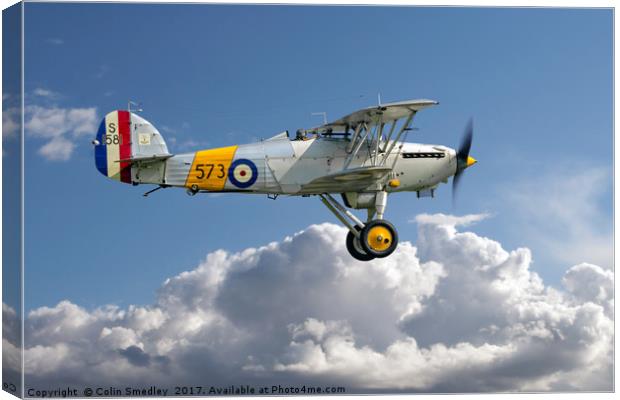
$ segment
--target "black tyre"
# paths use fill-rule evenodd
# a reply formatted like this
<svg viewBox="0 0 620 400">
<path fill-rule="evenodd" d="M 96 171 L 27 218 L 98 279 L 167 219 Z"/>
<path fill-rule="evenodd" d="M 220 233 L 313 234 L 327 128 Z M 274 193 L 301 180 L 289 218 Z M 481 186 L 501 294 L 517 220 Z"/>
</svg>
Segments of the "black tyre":
<svg viewBox="0 0 620 400">
<path fill-rule="evenodd" d="M 358 260 L 363 261 L 369 261 L 375 258 L 374 256 L 368 254 L 362 249 L 360 241 L 351 231 L 349 231 L 346 238 L 346 245 L 347 249 L 351 255 L 353 257 Z M 360 229 L 356 227 L 359 231 Z"/>
<path fill-rule="evenodd" d="M 398 244 L 398 235 L 394 226 L 389 222 L 385 220 L 374 220 L 367 223 L 360 233 L 360 243 L 364 252 L 375 257 L 380 258 L 386 257 L 393 253 Z"/>
</svg>

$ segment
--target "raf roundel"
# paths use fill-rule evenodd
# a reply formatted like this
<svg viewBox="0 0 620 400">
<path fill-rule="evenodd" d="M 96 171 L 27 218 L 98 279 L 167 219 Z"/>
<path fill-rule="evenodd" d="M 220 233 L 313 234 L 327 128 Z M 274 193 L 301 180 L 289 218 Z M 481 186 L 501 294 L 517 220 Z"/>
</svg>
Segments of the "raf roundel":
<svg viewBox="0 0 620 400">
<path fill-rule="evenodd" d="M 238 159 L 233 162 L 230 167 L 228 176 L 232 184 L 239 188 L 247 188 L 254 184 L 258 177 L 258 171 L 255 164 L 251 161 L 247 159 Z"/>
</svg>

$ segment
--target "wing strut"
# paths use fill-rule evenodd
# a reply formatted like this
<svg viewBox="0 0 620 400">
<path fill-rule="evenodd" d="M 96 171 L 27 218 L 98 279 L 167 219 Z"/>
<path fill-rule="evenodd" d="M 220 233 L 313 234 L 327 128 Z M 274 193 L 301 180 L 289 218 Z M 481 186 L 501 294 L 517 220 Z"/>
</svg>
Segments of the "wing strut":
<svg viewBox="0 0 620 400">
<path fill-rule="evenodd" d="M 362 129 L 362 124 L 358 124 L 355 129 L 354 134 L 351 140 L 347 146 L 346 151 L 349 155 L 353 149 L 354 144 L 355 144 L 357 139 L 358 139 L 360 132 Z"/>
<path fill-rule="evenodd" d="M 346 147 L 347 156 L 344 162 L 343 170 L 347 170 L 354 159 L 356 159 L 362 146 L 366 145 L 370 167 L 378 167 L 385 166 L 393 151 L 398 144 L 402 150 L 403 135 L 409 130 L 414 116 L 420 110 L 439 104 L 435 101 L 424 99 L 387 103 L 359 110 L 339 119 L 321 126 L 307 130 L 307 132 L 328 136 L 335 134 L 349 136 L 350 129 L 354 129 L 351 140 Z M 383 135 L 387 124 L 391 124 L 388 135 Z M 403 119 L 403 126 L 397 127 Z"/>
<path fill-rule="evenodd" d="M 410 126 L 416 111 L 411 111 L 406 117 L 405 121 L 398 131 L 393 140 L 391 140 L 396 130 L 398 120 L 393 120 L 386 139 L 383 134 L 386 123 L 381 120 L 381 115 L 377 114 L 378 118 L 368 122 L 360 122 L 356 127 L 351 141 L 347 146 L 346 150 L 348 154 L 344 163 L 345 171 L 358 154 L 363 145 L 366 144 L 370 154 L 371 166 L 385 166 L 388 158 L 397 144 L 400 144 L 404 134 L 411 129 Z"/>
<path fill-rule="evenodd" d="M 356 144 L 352 139 L 350 145 L 355 146 L 354 150 L 347 157 L 344 163 L 344 169 L 347 170 L 351 162 L 357 155 L 361 147 L 367 139 L 369 135 L 370 131 L 369 127 L 366 123 L 362 123 L 358 125 L 362 128 L 360 128 L 364 133 L 363 137 L 360 137 L 361 133 L 357 135 L 358 139 Z"/>
<path fill-rule="evenodd" d="M 387 137 L 385 141 L 385 144 L 382 151 L 385 153 L 387 149 L 387 147 L 390 142 L 390 140 L 397 124 L 397 120 L 393 121 L 389 132 Z"/>
<path fill-rule="evenodd" d="M 389 141 L 386 141 L 385 146 L 391 146 L 384 153 L 384 154 L 389 155 L 397 143 L 400 143 L 400 138 L 402 137 L 403 133 L 409 130 L 415 112 L 412 112 L 407 118 L 407 119 L 404 124 L 401 128 L 394 141 L 390 143 Z M 387 157 L 387 156 L 382 160 L 382 165 L 386 165 L 385 164 Z M 394 121 L 395 125 L 396 121 Z"/>
</svg>

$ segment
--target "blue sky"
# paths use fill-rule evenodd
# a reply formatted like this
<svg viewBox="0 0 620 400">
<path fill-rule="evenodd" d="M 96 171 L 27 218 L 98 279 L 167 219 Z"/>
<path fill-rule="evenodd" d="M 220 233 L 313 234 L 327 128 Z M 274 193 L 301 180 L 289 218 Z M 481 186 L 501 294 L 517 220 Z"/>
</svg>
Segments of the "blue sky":
<svg viewBox="0 0 620 400">
<path fill-rule="evenodd" d="M 608 9 L 518 9 L 387 7 L 310 7 L 27 3 L 25 20 L 26 104 L 49 109 L 94 108 L 98 120 L 111 110 L 125 107 L 128 99 L 144 102 L 143 116 L 160 128 L 173 152 L 254 141 L 282 131 L 317 125 L 321 120 L 310 113 L 326 111 L 330 120 L 375 103 L 378 91 L 386 102 L 418 97 L 440 100 L 440 106 L 419 113 L 415 123 L 419 130 L 407 140 L 457 146 L 468 117 L 475 118 L 475 135 L 472 153 L 480 162 L 464 175 L 457 209 L 452 208 L 449 184 L 438 189 L 436 199 L 416 199 L 415 194 L 399 194 L 389 198 L 386 217 L 397 225 L 401 239 L 415 242 L 417 225 L 409 222 L 419 213 L 488 213 L 493 216 L 474 227 L 477 233 L 501 241 L 505 248 L 530 247 L 534 258 L 533 269 L 553 286 L 574 263 L 611 260 L 612 204 L 612 12 Z M 336 219 L 315 199 L 233 195 L 188 197 L 182 190 L 165 190 L 143 199 L 147 187 L 133 187 L 104 179 L 95 169 L 91 145 L 93 134 L 63 134 L 77 146 L 67 160 L 49 160 L 38 152 L 50 138 L 26 132 L 26 305 L 26 310 L 68 299 L 86 307 L 151 303 L 155 289 L 167 278 L 194 267 L 208 253 L 219 248 L 235 251 L 279 240 L 312 224 Z M 602 243 L 601 255 L 592 254 L 590 245 Z"/>
<path fill-rule="evenodd" d="M 19 7 L 13 7 L 4 11 L 3 16 L 3 71 L 2 83 L 3 87 L 3 169 L 10 173 L 3 173 L 2 188 L 3 214 L 3 250 L 2 254 L 3 272 L 3 301 L 17 309 L 21 303 L 20 264 L 20 250 L 19 243 L 21 238 L 20 183 L 21 176 L 18 172 L 21 164 L 18 136 L 19 122 L 14 120 L 19 114 L 18 105 L 21 101 L 21 97 L 7 98 L 5 93 L 20 93 L 21 68 L 19 63 L 13 61 L 21 57 L 20 42 L 21 21 Z M 15 124 L 11 127 L 6 124 L 7 120 L 12 120 Z M 13 118 L 6 118 L 9 114 Z"/>
</svg>

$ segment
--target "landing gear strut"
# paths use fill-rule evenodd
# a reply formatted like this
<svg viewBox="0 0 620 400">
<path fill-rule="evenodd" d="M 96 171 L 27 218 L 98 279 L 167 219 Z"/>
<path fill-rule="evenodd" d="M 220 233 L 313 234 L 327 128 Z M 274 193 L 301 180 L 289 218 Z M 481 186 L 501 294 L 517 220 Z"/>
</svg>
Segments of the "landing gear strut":
<svg viewBox="0 0 620 400">
<path fill-rule="evenodd" d="M 387 201 L 387 192 L 378 192 L 375 209 L 368 209 L 368 220 L 365 224 L 336 200 L 330 194 L 323 194 L 319 195 L 322 201 L 327 207 L 349 230 L 346 240 L 347 249 L 354 258 L 361 261 L 369 261 L 375 258 L 381 258 L 389 256 L 396 248 L 398 244 L 398 236 L 395 227 L 389 222 L 382 219 Z M 377 219 L 373 219 L 376 211 Z"/>
</svg>

